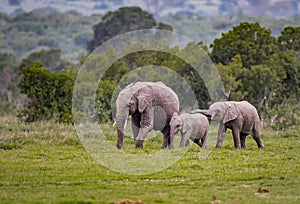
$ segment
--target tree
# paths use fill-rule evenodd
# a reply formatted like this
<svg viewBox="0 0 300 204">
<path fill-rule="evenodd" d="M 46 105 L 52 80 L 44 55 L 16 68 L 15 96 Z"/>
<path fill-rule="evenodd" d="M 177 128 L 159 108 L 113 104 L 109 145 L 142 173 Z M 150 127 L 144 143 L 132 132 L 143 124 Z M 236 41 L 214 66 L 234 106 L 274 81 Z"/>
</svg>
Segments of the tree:
<svg viewBox="0 0 300 204">
<path fill-rule="evenodd" d="M 214 40 L 213 44 L 211 45 L 212 51 L 211 55 L 214 62 L 216 63 L 220 63 L 224 65 L 228 65 L 233 57 L 238 54 L 241 56 L 244 67 L 249 68 L 253 65 L 257 65 L 261 64 L 266 60 L 274 53 L 278 50 L 275 37 L 271 36 L 271 32 L 270 30 L 260 26 L 258 23 L 253 23 L 243 22 L 226 33 L 222 33 L 222 37 Z"/>
<path fill-rule="evenodd" d="M 300 51 L 300 27 L 296 27 L 288 26 L 284 28 L 284 29 L 281 33 L 281 34 L 278 38 L 278 42 L 280 47 L 282 51 L 293 50 L 297 52 L 298 51 Z"/>
<path fill-rule="evenodd" d="M 0 53 L 0 114 L 10 114 L 15 113 L 17 107 L 19 107 L 23 104 L 24 100 L 23 102 L 24 97 L 21 96 L 17 87 L 17 84 L 19 80 L 20 76 L 20 71 L 18 67 L 16 65 L 15 56 L 11 54 L 7 53 Z"/>
<path fill-rule="evenodd" d="M 98 113 L 96 117 L 99 122 L 106 122 L 112 119 L 111 116 L 112 116 L 111 105 L 111 100 L 116 84 L 113 82 L 109 80 L 100 80 L 98 86 L 98 88 L 96 94 L 96 112 Z"/>
<path fill-rule="evenodd" d="M 27 107 L 25 107 L 21 112 L 20 117 L 23 117 L 23 120 L 27 122 L 32 122 L 37 120 L 50 119 L 54 116 L 54 114 L 56 107 L 54 103 L 55 99 L 55 93 L 57 85 L 56 75 L 45 68 L 43 66 L 41 63 L 37 62 L 32 65 L 33 66 L 27 67 L 22 68 L 22 77 L 19 84 L 20 92 L 26 94 L 28 101 Z"/>
<path fill-rule="evenodd" d="M 60 49 L 56 49 L 44 50 L 43 48 L 43 50 L 31 53 L 27 58 L 33 61 L 39 61 L 46 67 L 50 70 L 53 71 L 57 71 L 59 67 L 61 64 L 61 51 Z"/>
<path fill-rule="evenodd" d="M 239 87 L 239 89 L 243 95 L 243 99 L 248 101 L 258 107 L 261 102 L 265 103 L 265 106 L 267 106 L 267 103 L 274 102 L 273 97 L 277 94 L 280 89 L 280 84 L 282 76 L 273 69 L 273 68 L 266 65 L 255 65 L 248 69 L 243 69 L 242 76 L 242 86 Z M 262 101 L 266 99 L 268 101 Z M 280 73 L 284 74 L 283 72 Z"/>
<path fill-rule="evenodd" d="M 242 98 L 241 94 L 238 90 L 238 86 L 239 87 L 242 85 L 241 74 L 243 70 L 243 66 L 241 56 L 238 54 L 232 58 L 230 64 L 226 65 L 220 64 L 220 63 L 216 65 L 216 69 L 217 68 L 222 80 L 225 90 L 225 94 L 228 100 L 239 100 Z"/>
<path fill-rule="evenodd" d="M 281 85 L 280 96 L 281 100 L 277 101 L 277 103 L 281 103 L 286 99 L 290 97 L 297 97 L 297 101 L 300 102 L 300 61 L 297 57 L 295 53 L 295 52 L 290 50 L 290 51 L 283 52 L 278 54 L 274 61 L 275 67 L 275 65 L 280 66 L 285 75 L 281 79 Z"/>
<path fill-rule="evenodd" d="M 22 121 L 29 122 L 33 122 L 39 120 L 45 120 L 54 119 L 61 122 L 72 122 L 71 111 L 71 105 L 74 82 L 76 77 L 76 70 L 64 70 L 57 74 L 58 73 L 51 72 L 46 68 L 39 62 L 36 62 L 28 66 L 22 67 L 22 76 L 18 86 L 22 94 L 26 94 L 28 101 L 24 108 L 20 112 L 19 117 Z"/>
<path fill-rule="evenodd" d="M 93 26 L 94 34 L 94 38 L 87 43 L 87 49 L 90 53 L 100 45 L 106 41 L 117 35 L 122 34 L 126 32 L 142 29 L 159 28 L 159 29 L 172 30 L 172 26 L 162 23 L 157 23 L 151 14 L 150 14 L 138 7 L 122 7 L 116 11 L 107 13 L 102 17 L 101 22 Z"/>
<path fill-rule="evenodd" d="M 73 89 L 77 73 L 77 69 L 73 68 L 74 69 L 62 70 L 57 74 L 57 82 L 58 80 L 57 87 L 56 99 L 57 103 L 57 112 L 58 118 L 56 119 L 60 122 L 72 122 L 72 103 Z"/>
</svg>

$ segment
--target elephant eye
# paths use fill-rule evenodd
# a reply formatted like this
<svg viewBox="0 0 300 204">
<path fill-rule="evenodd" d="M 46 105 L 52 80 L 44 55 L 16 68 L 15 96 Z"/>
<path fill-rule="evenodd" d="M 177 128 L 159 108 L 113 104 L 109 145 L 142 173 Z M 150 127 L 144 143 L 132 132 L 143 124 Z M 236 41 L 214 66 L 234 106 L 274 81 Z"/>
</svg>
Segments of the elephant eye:
<svg viewBox="0 0 300 204">
<path fill-rule="evenodd" d="M 177 124 L 176 127 L 179 128 L 180 126 L 180 124 Z"/>
</svg>

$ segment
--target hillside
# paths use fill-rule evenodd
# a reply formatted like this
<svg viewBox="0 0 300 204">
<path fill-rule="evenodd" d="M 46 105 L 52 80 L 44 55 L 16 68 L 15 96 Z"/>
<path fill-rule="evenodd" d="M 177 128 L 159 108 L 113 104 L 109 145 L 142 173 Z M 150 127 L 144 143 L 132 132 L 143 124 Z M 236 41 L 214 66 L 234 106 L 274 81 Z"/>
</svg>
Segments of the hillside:
<svg viewBox="0 0 300 204">
<path fill-rule="evenodd" d="M 169 15 L 158 19 L 173 26 L 174 31 L 184 35 L 195 41 L 203 41 L 206 45 L 210 45 L 214 39 L 219 38 L 223 32 L 226 32 L 242 22 L 257 22 L 263 26 L 270 29 L 273 36 L 279 36 L 284 27 L 289 25 L 294 26 L 300 26 L 300 18 L 282 19 L 276 19 L 268 17 L 252 17 L 243 15 L 215 17 L 195 17 L 187 16 Z"/>
<path fill-rule="evenodd" d="M 84 16 L 74 13 L 56 13 L 44 15 L 37 13 L 26 13 L 15 16 L 0 15 L 0 48 L 1 52 L 11 53 L 19 59 L 24 58 L 34 51 L 44 49 L 57 48 L 61 49 L 63 58 L 66 58 L 74 62 L 78 62 L 86 53 L 87 42 L 93 38 L 93 26 L 102 20 L 100 15 Z M 202 41 L 207 45 L 211 44 L 215 38 L 220 37 L 222 32 L 226 32 L 234 26 L 243 21 L 254 22 L 258 22 L 262 25 L 272 30 L 272 35 L 278 36 L 285 26 L 290 25 L 295 26 L 299 26 L 300 18 L 286 19 L 275 19 L 264 17 L 264 18 L 241 16 L 229 16 L 205 18 L 203 17 L 195 17 L 172 15 L 159 18 L 158 20 L 170 24 L 175 32 L 182 34 L 197 42 Z"/>
<path fill-rule="evenodd" d="M 156 18 L 166 16 L 170 14 L 174 14 L 186 16 L 187 15 L 192 15 L 205 17 L 209 16 L 232 15 L 240 14 L 250 16 L 266 16 L 274 18 L 290 18 L 299 16 L 300 10 L 300 2 L 297 0 L 266 0 L 262 1 L 252 0 L 175 0 L 166 0 L 162 1 L 156 0 L 143 0 L 139 1 L 127 0 L 116 0 L 112 1 L 106 0 L 50 0 L 52 1 L 44 0 L 1 0 L 0 12 L 11 14 L 36 10 L 42 10 L 45 12 L 51 12 L 56 10 L 62 12 L 76 11 L 84 15 L 99 14 L 103 14 L 109 11 L 118 9 L 119 7 L 128 6 L 138 6 L 154 15 Z"/>
<path fill-rule="evenodd" d="M 73 61 L 78 61 L 79 56 L 85 55 L 86 46 L 86 42 L 93 37 L 93 25 L 97 23 L 101 20 L 101 16 L 97 15 L 89 16 L 83 16 L 73 13 L 69 14 L 57 13 L 46 15 L 42 15 L 38 13 L 26 13 L 24 14 L 20 14 L 14 17 L 4 15 L 0 15 L 0 48 L 1 52 L 13 53 L 18 59 L 26 57 L 31 52 L 43 49 L 57 48 L 61 49 L 62 56 Z"/>
</svg>

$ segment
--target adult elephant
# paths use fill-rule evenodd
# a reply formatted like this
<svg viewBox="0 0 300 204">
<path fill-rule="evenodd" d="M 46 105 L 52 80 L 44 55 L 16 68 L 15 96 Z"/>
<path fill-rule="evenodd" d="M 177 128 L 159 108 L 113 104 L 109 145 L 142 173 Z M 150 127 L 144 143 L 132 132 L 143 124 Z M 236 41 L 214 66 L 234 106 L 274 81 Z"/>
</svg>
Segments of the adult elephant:
<svg viewBox="0 0 300 204">
<path fill-rule="evenodd" d="M 259 128 L 260 122 L 259 116 L 255 107 L 246 101 L 237 102 L 235 101 L 229 101 L 225 102 L 217 102 L 211 105 L 208 110 L 195 110 L 190 113 L 201 113 L 205 115 L 215 121 L 219 121 L 221 123 L 219 124 L 218 137 L 216 147 L 222 147 L 223 140 L 226 133 L 226 129 L 231 129 L 233 134 L 234 144 L 235 148 L 245 148 L 245 139 L 248 134 L 252 135 L 257 144 L 258 148 L 263 148 L 264 146 L 260 138 Z"/>
<path fill-rule="evenodd" d="M 129 85 L 120 92 L 116 101 L 116 122 L 118 135 L 117 148 L 122 149 L 123 145 L 124 130 L 125 124 L 129 116 L 131 116 L 132 123 L 132 130 L 136 148 L 140 148 L 143 149 L 143 143 L 146 136 L 152 129 L 159 130 L 163 133 L 163 140 L 161 148 L 174 148 L 173 142 L 170 138 L 170 129 L 169 122 L 174 112 L 179 113 L 179 102 L 178 97 L 173 90 L 161 82 L 138 82 Z"/>
</svg>

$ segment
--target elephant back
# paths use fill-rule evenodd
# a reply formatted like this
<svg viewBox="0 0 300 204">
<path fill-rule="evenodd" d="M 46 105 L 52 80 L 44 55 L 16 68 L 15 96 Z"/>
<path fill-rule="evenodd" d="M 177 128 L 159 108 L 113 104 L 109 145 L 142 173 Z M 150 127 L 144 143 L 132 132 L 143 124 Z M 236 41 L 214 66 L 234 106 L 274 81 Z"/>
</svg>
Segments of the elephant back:
<svg viewBox="0 0 300 204">
<path fill-rule="evenodd" d="M 245 117 L 248 118 L 253 118 L 257 119 L 257 118 L 259 119 L 258 113 L 256 108 L 253 105 L 246 101 L 237 102 L 240 104 L 238 104 L 239 110 L 243 116 L 245 119 Z"/>
<path fill-rule="evenodd" d="M 241 132 L 245 133 L 252 134 L 253 129 L 254 127 L 258 127 L 260 124 L 260 119 L 258 113 L 256 109 L 253 105 L 246 101 L 243 101 L 239 102 L 239 109 L 243 118 L 243 125 L 242 130 Z"/>
<path fill-rule="evenodd" d="M 207 117 L 200 113 L 192 114 L 188 113 L 185 113 L 181 114 L 181 116 L 184 122 L 185 121 L 191 122 L 193 123 L 197 123 L 197 125 L 202 125 L 200 126 L 204 125 L 207 126 L 209 125 L 209 121 L 208 121 Z"/>
<path fill-rule="evenodd" d="M 159 105 L 161 106 L 165 106 L 169 104 L 171 106 L 175 106 L 173 107 L 177 110 L 175 112 L 179 113 L 179 99 L 177 95 L 171 88 L 160 82 L 157 82 L 157 84 L 154 84 L 153 87 L 155 87 L 156 93 L 156 94 L 160 95 L 157 97 L 161 99 L 161 101 L 159 102 L 164 103 Z M 165 94 L 166 93 L 168 94 Z"/>
<path fill-rule="evenodd" d="M 123 103 L 125 100 L 129 102 L 133 95 L 140 89 L 147 86 L 155 84 L 154 82 L 135 82 L 137 83 L 132 83 L 128 85 L 123 89 L 122 89 L 118 95 L 117 99 L 116 100 L 118 104 L 118 100 L 122 100 Z"/>
</svg>

